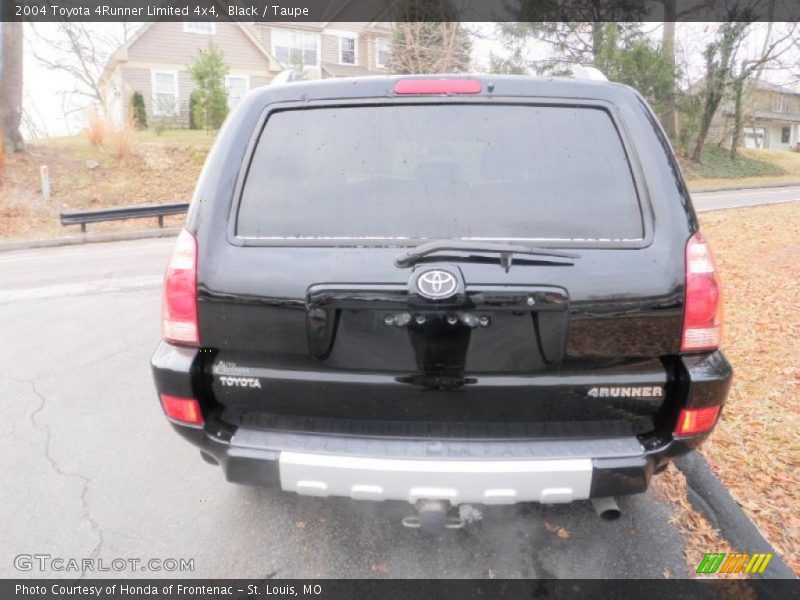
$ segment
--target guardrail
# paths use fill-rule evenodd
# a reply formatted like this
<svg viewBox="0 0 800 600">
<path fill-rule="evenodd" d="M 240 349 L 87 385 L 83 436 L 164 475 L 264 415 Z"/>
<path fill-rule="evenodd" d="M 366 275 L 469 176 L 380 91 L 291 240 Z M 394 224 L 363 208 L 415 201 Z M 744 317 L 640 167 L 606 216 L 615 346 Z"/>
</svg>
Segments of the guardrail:
<svg viewBox="0 0 800 600">
<path fill-rule="evenodd" d="M 86 227 L 88 223 L 137 218 L 157 217 L 160 229 L 164 227 L 164 216 L 186 213 L 190 203 L 170 203 L 168 204 L 156 204 L 136 205 L 95 210 L 73 211 L 65 211 L 60 214 L 60 219 L 62 226 L 81 224 L 81 232 L 86 232 Z"/>
</svg>

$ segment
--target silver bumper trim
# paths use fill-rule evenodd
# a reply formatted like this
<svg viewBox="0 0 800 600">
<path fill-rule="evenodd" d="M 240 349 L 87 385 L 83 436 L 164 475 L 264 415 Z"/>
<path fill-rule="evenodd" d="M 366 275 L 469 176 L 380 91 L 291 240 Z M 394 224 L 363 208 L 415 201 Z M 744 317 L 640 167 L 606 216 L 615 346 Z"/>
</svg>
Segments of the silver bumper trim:
<svg viewBox="0 0 800 600">
<path fill-rule="evenodd" d="M 311 496 L 341 496 L 365 500 L 403 500 L 413 503 L 422 499 L 448 500 L 453 506 L 464 503 L 497 504 L 512 504 L 518 502 L 564 503 L 589 498 L 592 475 L 592 462 L 589 458 L 538 460 L 449 460 L 377 458 L 284 451 L 280 453 L 279 462 L 280 481 L 283 490 Z"/>
</svg>

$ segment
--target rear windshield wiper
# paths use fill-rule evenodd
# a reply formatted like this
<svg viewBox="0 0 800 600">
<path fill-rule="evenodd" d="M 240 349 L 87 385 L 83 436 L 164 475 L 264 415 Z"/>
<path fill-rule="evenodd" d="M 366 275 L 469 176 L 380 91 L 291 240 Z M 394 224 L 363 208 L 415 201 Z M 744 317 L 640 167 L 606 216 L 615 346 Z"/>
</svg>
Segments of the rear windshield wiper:
<svg viewBox="0 0 800 600">
<path fill-rule="evenodd" d="M 422 244 L 410 249 L 395 259 L 395 265 L 402 268 L 411 266 L 431 254 L 445 251 L 449 251 L 500 254 L 500 265 L 508 272 L 512 262 L 512 256 L 517 255 L 535 256 L 537 262 L 562 265 L 572 265 L 574 260 L 580 258 L 579 254 L 570 252 L 556 251 L 516 244 L 447 239 L 433 241 Z"/>
</svg>

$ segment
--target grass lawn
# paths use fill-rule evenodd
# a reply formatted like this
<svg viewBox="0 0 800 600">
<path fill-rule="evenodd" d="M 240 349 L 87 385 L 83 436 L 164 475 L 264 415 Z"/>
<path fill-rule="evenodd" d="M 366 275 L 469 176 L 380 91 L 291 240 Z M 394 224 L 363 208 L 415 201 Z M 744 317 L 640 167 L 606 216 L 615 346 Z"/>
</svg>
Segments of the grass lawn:
<svg viewBox="0 0 800 600">
<path fill-rule="evenodd" d="M 217 131 L 192 130 L 186 129 L 165 130 L 159 135 L 153 129 L 134 132 L 133 137 L 135 144 L 155 144 L 165 146 L 190 146 L 207 150 L 213 142 Z M 81 152 L 93 149 L 84 136 L 74 136 L 46 138 L 32 142 L 34 145 L 68 149 L 73 152 Z"/>
<path fill-rule="evenodd" d="M 800 183 L 800 153 L 787 151 L 776 151 L 749 149 L 742 149 L 735 160 L 730 159 L 726 150 L 719 148 L 715 145 L 710 145 L 705 148 L 703 155 L 703 162 L 699 164 L 683 157 L 678 158 L 682 169 L 691 188 L 696 189 L 704 187 L 721 186 L 734 184 L 749 185 L 787 183 Z"/>
</svg>

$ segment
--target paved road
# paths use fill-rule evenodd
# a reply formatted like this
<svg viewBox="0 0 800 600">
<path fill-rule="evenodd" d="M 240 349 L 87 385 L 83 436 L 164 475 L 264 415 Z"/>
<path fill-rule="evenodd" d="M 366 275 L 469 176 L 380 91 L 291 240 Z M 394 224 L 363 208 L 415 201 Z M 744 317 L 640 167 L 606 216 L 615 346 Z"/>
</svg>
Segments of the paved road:
<svg viewBox="0 0 800 600">
<path fill-rule="evenodd" d="M 623 519 L 615 523 L 600 522 L 586 502 L 553 508 L 534 505 L 480 508 L 481 521 L 432 541 L 400 526 L 400 518 L 413 512 L 406 503 L 371 503 L 307 498 L 224 483 L 219 469 L 205 465 L 192 447 L 175 435 L 162 416 L 151 381 L 148 359 L 159 338 L 159 282 L 173 240 L 161 239 L 0 253 L 0 405 L 4 417 L 0 422 L 0 577 L 27 575 L 13 569 L 14 555 L 44 553 L 63 558 L 157 558 L 193 558 L 197 577 L 660 577 L 666 569 L 676 576 L 685 575 L 682 537 L 669 521 L 671 509 L 648 494 L 622 500 Z M 726 201 L 743 202 L 755 192 L 695 195 L 700 207 Z M 544 522 L 570 532 L 566 540 L 549 531 Z M 767 198 L 784 198 L 788 191 L 768 191 Z M 136 571 L 127 576 L 153 575 Z"/>
<path fill-rule="evenodd" d="M 768 204 L 782 203 L 800 200 L 800 186 L 788 186 L 784 187 L 760 188 L 734 190 L 725 190 L 714 192 L 697 192 L 692 194 L 694 206 L 699 211 L 705 211 Z"/>
</svg>

